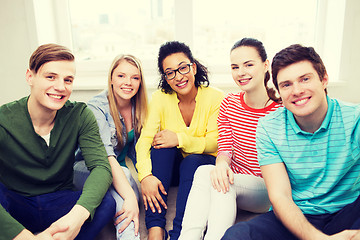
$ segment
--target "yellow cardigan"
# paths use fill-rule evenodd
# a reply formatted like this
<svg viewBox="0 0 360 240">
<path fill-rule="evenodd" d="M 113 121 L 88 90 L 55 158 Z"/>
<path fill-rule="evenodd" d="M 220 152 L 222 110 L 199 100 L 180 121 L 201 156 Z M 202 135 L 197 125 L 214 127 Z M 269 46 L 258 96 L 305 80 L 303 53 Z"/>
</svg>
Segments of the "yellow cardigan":
<svg viewBox="0 0 360 240">
<path fill-rule="evenodd" d="M 178 148 L 180 148 L 184 157 L 190 154 L 200 154 L 204 153 L 216 156 L 218 131 L 217 126 L 217 118 L 221 102 L 224 96 L 223 92 L 218 89 L 211 87 L 199 87 L 197 95 L 195 99 L 196 104 L 192 119 L 189 128 L 185 124 L 178 106 L 179 101 L 176 93 L 166 94 L 158 90 L 153 93 L 149 107 L 149 114 L 136 145 L 137 162 L 136 166 L 138 171 L 139 182 L 145 177 L 151 174 L 152 166 L 150 156 L 150 150 L 154 135 L 159 131 L 166 129 L 170 130 L 176 133 L 178 138 L 179 144 Z"/>
</svg>

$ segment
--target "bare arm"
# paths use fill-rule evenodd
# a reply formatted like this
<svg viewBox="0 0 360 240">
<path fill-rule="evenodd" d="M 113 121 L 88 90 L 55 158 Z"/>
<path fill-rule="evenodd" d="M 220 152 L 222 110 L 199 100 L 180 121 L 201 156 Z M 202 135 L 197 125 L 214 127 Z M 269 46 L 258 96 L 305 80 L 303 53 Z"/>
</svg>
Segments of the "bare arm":
<svg viewBox="0 0 360 240">
<path fill-rule="evenodd" d="M 261 167 L 262 174 L 265 181 L 269 196 L 271 202 L 273 206 L 274 212 L 278 219 L 284 224 L 287 229 L 300 239 L 308 240 L 313 239 L 320 240 L 324 239 L 328 239 L 328 236 L 323 233 L 315 228 L 306 218 L 302 212 L 294 202 L 292 198 L 291 186 L 287 172 L 285 167 L 283 163 L 278 163 L 262 166 Z"/>
<path fill-rule="evenodd" d="M 122 168 L 117 161 L 114 156 L 109 156 L 108 158 L 111 166 L 113 178 L 113 185 L 115 189 L 124 200 L 123 208 L 118 212 L 116 213 L 115 217 L 121 216 L 116 220 L 115 224 L 119 224 L 122 220 L 127 219 L 125 223 L 122 226 L 120 230 L 122 232 L 129 225 L 131 221 L 134 221 L 135 227 L 135 234 L 138 235 L 139 223 L 139 209 L 137 199 L 133 190 L 130 185 Z"/>
<path fill-rule="evenodd" d="M 284 225 L 287 229 L 300 239 L 305 240 L 360 240 L 360 230 L 345 230 L 339 233 L 329 236 L 315 228 L 306 218 L 302 212 L 294 202 L 292 198 L 291 187 L 287 172 L 283 163 L 277 163 L 275 164 L 261 166 L 262 175 L 263 175 L 269 195 L 270 200 L 273 206 L 274 212 L 277 217 Z"/>
</svg>

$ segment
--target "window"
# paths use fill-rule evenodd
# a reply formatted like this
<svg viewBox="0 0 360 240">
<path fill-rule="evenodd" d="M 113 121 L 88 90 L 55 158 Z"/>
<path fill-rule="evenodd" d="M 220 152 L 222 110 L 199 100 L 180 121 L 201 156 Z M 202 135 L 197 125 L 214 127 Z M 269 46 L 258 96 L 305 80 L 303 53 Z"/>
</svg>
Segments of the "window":
<svg viewBox="0 0 360 240">
<path fill-rule="evenodd" d="M 221 74 L 217 75 L 213 81 L 218 84 L 222 83 L 234 85 L 231 78 L 229 53 L 231 48 L 235 42 L 245 37 L 251 37 L 256 38 L 262 41 L 268 54 L 270 60 L 281 49 L 295 43 L 300 43 L 306 45 L 313 45 L 315 38 L 315 25 L 317 14 L 317 1 L 311 0 L 300 0 L 295 8 L 294 1 L 282 0 L 255 0 L 251 1 L 243 0 L 212 1 L 202 0 L 198 0 L 194 2 L 194 44 L 195 56 L 200 56 L 213 70 Z M 225 81 L 229 79 L 232 81 Z"/>
<path fill-rule="evenodd" d="M 341 37 L 343 29 L 345 6 L 345 1 L 331 0 L 306 0 L 298 1 L 276 0 L 255 0 L 251 1 L 239 0 L 216 1 L 198 0 L 141 0 L 137 1 L 117 0 L 104 0 L 97 2 L 89 2 L 85 0 L 34 0 L 38 29 L 39 42 L 49 40 L 49 35 L 56 35 L 57 42 L 72 47 L 77 59 L 77 80 L 74 88 L 81 89 L 97 89 L 106 87 L 106 78 L 108 69 L 113 58 L 117 55 L 123 53 L 129 53 L 134 55 L 142 61 L 148 88 L 155 88 L 158 82 L 157 63 L 157 56 L 160 45 L 166 41 L 173 40 L 183 41 L 190 46 L 195 57 L 208 66 L 211 74 L 211 84 L 223 87 L 236 88 L 230 75 L 229 53 L 231 46 L 238 40 L 244 37 L 253 37 L 263 41 L 270 60 L 277 51 L 291 44 L 296 43 L 314 46 L 323 58 L 332 80 L 336 80 L 339 73 L 339 63 L 341 55 Z M 56 30 L 53 34 L 45 24 L 52 24 Z M 54 20 L 44 21 L 48 15 L 54 16 Z"/>
</svg>

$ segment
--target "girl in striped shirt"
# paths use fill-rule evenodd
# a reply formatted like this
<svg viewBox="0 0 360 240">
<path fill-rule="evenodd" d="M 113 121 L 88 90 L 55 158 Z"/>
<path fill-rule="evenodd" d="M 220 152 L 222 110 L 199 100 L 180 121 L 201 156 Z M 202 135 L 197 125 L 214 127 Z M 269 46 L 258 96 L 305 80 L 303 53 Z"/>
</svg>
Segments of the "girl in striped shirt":
<svg viewBox="0 0 360 240">
<path fill-rule="evenodd" d="M 180 239 L 200 239 L 207 225 L 207 231 L 204 239 L 220 239 L 224 233 L 235 221 L 237 208 L 256 213 L 266 212 L 270 208 L 270 203 L 257 159 L 256 144 L 256 130 L 258 119 L 280 107 L 280 100 L 276 98 L 274 90 L 266 86 L 270 78 L 269 63 L 264 46 L 260 41 L 250 38 L 244 38 L 233 45 L 230 55 L 232 77 L 242 91 L 234 94 L 230 93 L 222 102 L 218 118 L 219 137 L 218 142 L 218 153 L 215 166 L 209 165 L 199 167 L 195 174 L 193 183 L 186 206 Z"/>
</svg>

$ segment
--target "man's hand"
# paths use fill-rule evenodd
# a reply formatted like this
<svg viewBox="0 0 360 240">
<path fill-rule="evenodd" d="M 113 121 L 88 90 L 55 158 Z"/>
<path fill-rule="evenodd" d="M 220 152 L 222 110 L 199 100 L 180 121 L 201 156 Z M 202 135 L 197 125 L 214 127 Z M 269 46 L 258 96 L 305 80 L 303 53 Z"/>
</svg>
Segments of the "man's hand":
<svg viewBox="0 0 360 240">
<path fill-rule="evenodd" d="M 327 238 L 330 240 L 360 240 L 360 230 L 345 230 L 341 232 L 330 236 Z"/>
<path fill-rule="evenodd" d="M 139 225 L 139 209 L 137 200 L 136 198 L 134 199 L 124 199 L 123 207 L 120 211 L 116 213 L 115 218 L 117 218 L 115 222 L 115 226 L 121 222 L 125 219 L 124 223 L 123 224 L 119 230 L 120 233 L 124 231 L 133 220 L 135 227 L 135 233 L 136 237 L 138 235 Z"/>
<path fill-rule="evenodd" d="M 66 231 L 58 232 L 53 235 L 54 239 L 59 240 L 67 240 L 74 239 L 78 234 L 79 233 L 82 226 L 86 220 L 90 215 L 89 211 L 82 206 L 79 205 L 75 205 L 70 211 L 70 212 L 59 219 L 51 225 L 48 229 L 51 230 L 52 228 L 59 229 L 63 229 L 67 228 L 67 230 Z"/>
<path fill-rule="evenodd" d="M 217 191 L 225 193 L 229 191 L 229 183 L 232 184 L 234 183 L 234 174 L 227 162 L 223 161 L 217 161 L 215 168 L 211 171 L 210 176 L 211 181 L 212 185 Z"/>
<path fill-rule="evenodd" d="M 178 138 L 176 133 L 172 131 L 165 129 L 155 134 L 154 138 L 153 139 L 152 146 L 156 149 L 165 148 L 169 148 L 178 146 L 179 144 Z"/>
<path fill-rule="evenodd" d="M 31 232 L 26 229 L 25 229 L 16 236 L 13 240 L 54 240 L 53 235 L 57 233 L 64 232 L 68 229 L 68 227 L 64 227 L 62 228 L 59 226 L 54 226 L 50 228 L 48 228 L 42 232 L 36 235 L 32 234 Z"/>
<path fill-rule="evenodd" d="M 143 199 L 145 207 L 145 210 L 147 210 L 149 206 L 153 213 L 154 211 L 155 213 L 155 206 L 159 213 L 161 213 L 161 208 L 159 204 L 160 203 L 166 209 L 167 209 L 167 205 L 166 204 L 162 198 L 159 192 L 159 188 L 164 195 L 167 195 L 166 191 L 161 182 L 159 179 L 152 175 L 150 175 L 141 180 L 141 187 Z"/>
</svg>

